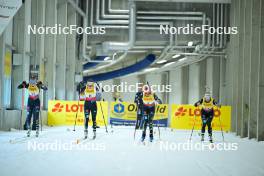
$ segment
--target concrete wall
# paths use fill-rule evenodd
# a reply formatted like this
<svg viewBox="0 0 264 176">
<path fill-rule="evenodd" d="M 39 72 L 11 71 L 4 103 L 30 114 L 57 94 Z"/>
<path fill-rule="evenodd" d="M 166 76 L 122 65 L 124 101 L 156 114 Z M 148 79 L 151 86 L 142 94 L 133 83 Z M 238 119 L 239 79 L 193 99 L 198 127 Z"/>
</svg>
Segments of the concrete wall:
<svg viewBox="0 0 264 176">
<path fill-rule="evenodd" d="M 231 9 L 231 14 L 230 18 L 231 22 L 231 26 L 237 26 L 239 33 L 236 35 L 232 35 L 228 49 L 228 54 L 226 72 L 228 76 L 226 89 L 225 93 L 227 97 L 233 97 L 231 98 L 227 98 L 228 103 L 232 105 L 232 130 L 242 137 L 256 138 L 258 140 L 264 140 L 264 116 L 263 111 L 264 107 L 263 96 L 264 92 L 263 85 L 264 74 L 263 73 L 264 67 L 263 62 L 264 58 L 263 51 L 264 47 L 263 32 L 264 24 L 263 20 L 264 14 L 264 0 L 254 0 L 250 1 L 246 0 L 232 0 Z"/>
<path fill-rule="evenodd" d="M 43 83 L 47 85 L 49 89 L 47 93 L 41 93 L 40 95 L 41 103 L 44 109 L 47 109 L 48 99 L 66 99 L 72 100 L 76 98 L 75 93 L 75 74 L 83 72 L 82 71 L 81 59 L 77 59 L 76 45 L 77 43 L 76 34 L 68 35 L 52 35 L 30 34 L 29 36 L 27 29 L 28 25 L 45 26 L 53 26 L 57 22 L 63 25 L 77 24 L 77 18 L 76 11 L 64 0 L 26 0 L 6 29 L 0 37 L 0 60 L 1 64 L 0 87 L 0 108 L 2 110 L 3 124 L 7 126 L 1 129 L 5 130 L 11 127 L 17 128 L 17 122 L 13 119 L 21 116 L 16 114 L 18 109 L 22 110 L 22 90 L 16 89 L 17 85 L 21 83 L 23 80 L 28 81 L 30 71 L 30 67 L 36 65 L 39 73 L 39 78 Z M 13 56 L 16 55 L 18 59 L 14 61 L 14 57 L 13 57 L 12 78 L 12 84 L 9 89 L 12 95 L 7 98 L 11 101 L 9 104 L 4 100 L 9 92 L 5 90 L 8 85 L 4 80 L 3 72 L 5 48 L 12 48 Z M 27 99 L 27 92 L 26 90 L 23 104 L 25 110 Z M 6 108 L 11 109 L 16 109 L 13 111 L 5 111 Z M 23 113 L 22 117 L 23 121 L 27 114 Z M 43 119 L 47 119 L 45 114 Z"/>
<path fill-rule="evenodd" d="M 220 83 L 225 81 L 226 74 L 223 74 L 223 81 L 220 80 L 220 65 L 220 61 L 222 60 L 216 57 L 213 58 L 208 58 L 204 60 L 197 63 L 179 68 L 175 68 L 169 72 L 169 83 L 172 87 L 172 91 L 169 95 L 169 103 L 184 104 L 193 104 L 205 95 L 205 88 L 207 85 L 210 89 L 214 98 L 218 101 L 220 96 L 220 90 L 222 90 Z M 222 101 L 221 104 L 229 104 L 225 101 Z M 223 89 L 225 86 L 223 82 Z"/>
</svg>

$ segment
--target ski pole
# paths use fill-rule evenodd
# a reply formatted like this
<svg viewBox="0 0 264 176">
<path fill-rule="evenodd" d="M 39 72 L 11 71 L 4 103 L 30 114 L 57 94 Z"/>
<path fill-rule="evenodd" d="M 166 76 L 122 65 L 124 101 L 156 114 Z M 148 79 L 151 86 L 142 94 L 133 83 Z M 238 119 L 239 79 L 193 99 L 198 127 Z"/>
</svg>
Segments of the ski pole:
<svg viewBox="0 0 264 176">
<path fill-rule="evenodd" d="M 74 128 L 73 131 L 75 131 L 76 123 L 78 115 L 79 108 L 80 96 L 80 92 L 78 96 L 78 101 L 77 110 L 75 118 Z"/>
<path fill-rule="evenodd" d="M 190 141 L 191 141 L 194 129 L 196 120 L 196 114 L 194 117 L 194 121 L 191 133 L 189 140 Z"/>
<path fill-rule="evenodd" d="M 142 117 L 141 117 L 139 122 L 138 118 L 139 120 L 138 115 L 138 111 L 137 113 L 137 118 L 135 123 L 134 136 L 134 141 L 135 139 L 137 127 L 137 125 L 139 129 L 140 128 Z M 140 116 L 142 116 L 142 113 L 141 108 L 138 104 L 138 110 L 140 112 Z"/>
<path fill-rule="evenodd" d="M 160 129 L 159 124 L 159 120 L 158 118 L 158 123 L 157 124 L 159 136 L 159 141 L 161 139 L 160 136 Z"/>
<path fill-rule="evenodd" d="M 137 119 L 135 123 L 134 134 L 134 141 L 135 139 L 136 133 L 138 120 Z"/>
<path fill-rule="evenodd" d="M 222 137 L 224 143 L 224 137 L 223 130 L 221 122 L 221 115 L 219 117 L 219 121 L 221 129 Z M 218 108 L 220 112 L 221 113 L 220 108 Z"/>
<path fill-rule="evenodd" d="M 104 115 L 103 110 L 101 103 L 101 101 L 99 102 L 100 104 L 101 110 L 103 118 L 106 131 L 108 134 L 108 130 L 106 124 Z"/>
<path fill-rule="evenodd" d="M 134 132 L 134 141 L 135 139 L 136 133 L 136 129 L 137 121 L 136 122 Z"/>
<path fill-rule="evenodd" d="M 40 118 L 41 124 L 40 122 L 41 128 L 41 133 L 42 131 L 42 124 L 43 126 L 42 122 L 41 109 L 40 110 L 40 114 L 39 112 Z"/>
<path fill-rule="evenodd" d="M 22 95 L 22 101 L 21 108 L 21 112 L 20 125 L 19 130 L 21 130 L 23 117 L 24 103 L 24 99 L 25 89 L 24 91 L 25 86 L 23 84 Z"/>
</svg>

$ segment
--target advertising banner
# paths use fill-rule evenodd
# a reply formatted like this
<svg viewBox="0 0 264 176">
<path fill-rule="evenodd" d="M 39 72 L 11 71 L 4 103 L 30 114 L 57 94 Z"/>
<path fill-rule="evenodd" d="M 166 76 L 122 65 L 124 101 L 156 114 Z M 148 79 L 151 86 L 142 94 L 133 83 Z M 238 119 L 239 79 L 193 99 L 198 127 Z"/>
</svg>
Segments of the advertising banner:
<svg viewBox="0 0 264 176">
<path fill-rule="evenodd" d="M 196 130 L 200 130 L 201 128 L 202 123 L 201 118 L 201 114 L 200 107 L 195 107 L 192 105 L 180 105 L 172 104 L 171 121 L 171 128 L 178 129 L 192 129 L 193 125 L 195 125 L 194 128 Z M 219 131 L 221 130 L 221 126 L 224 131 L 230 131 L 231 127 L 231 107 L 229 106 L 223 106 L 220 108 L 214 108 L 214 118 L 212 124 L 213 130 Z"/>
<path fill-rule="evenodd" d="M 110 124 L 114 125 L 118 125 L 133 126 L 135 125 L 137 114 L 137 107 L 135 103 L 125 102 L 111 102 L 110 119 Z M 161 104 L 156 106 L 155 114 L 154 119 L 154 125 L 160 124 L 158 125 L 161 127 L 167 127 L 168 119 L 168 105 L 164 104 Z"/>
<path fill-rule="evenodd" d="M 76 114 L 78 110 L 77 121 L 76 125 L 84 125 L 84 102 L 82 101 L 79 102 L 79 107 L 78 105 L 78 101 L 64 101 L 51 100 L 48 104 L 48 125 L 52 126 L 73 125 L 74 125 Z M 100 104 L 101 103 L 104 116 L 106 124 L 107 124 L 108 120 L 108 102 L 97 102 L 97 116 L 96 121 L 98 126 L 104 126 L 104 122 Z M 90 126 L 92 123 L 92 118 L 90 113 L 89 121 Z"/>
</svg>

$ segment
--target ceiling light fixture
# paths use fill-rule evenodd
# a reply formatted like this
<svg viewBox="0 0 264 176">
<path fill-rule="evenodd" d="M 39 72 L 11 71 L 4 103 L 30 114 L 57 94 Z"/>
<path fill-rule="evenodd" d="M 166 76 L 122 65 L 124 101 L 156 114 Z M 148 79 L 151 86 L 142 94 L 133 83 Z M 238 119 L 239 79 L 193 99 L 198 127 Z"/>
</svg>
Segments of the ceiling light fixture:
<svg viewBox="0 0 264 176">
<path fill-rule="evenodd" d="M 168 61 L 164 59 L 162 60 L 161 60 L 156 63 L 161 64 L 162 64 L 167 62 Z"/>
<path fill-rule="evenodd" d="M 193 42 L 191 40 L 189 43 L 188 41 L 188 46 L 193 46 Z"/>
<path fill-rule="evenodd" d="M 172 62 L 165 64 L 164 67 L 167 67 L 175 63 L 176 62 Z"/>
<path fill-rule="evenodd" d="M 182 55 L 177 54 L 172 57 L 174 59 L 180 57 Z"/>
<path fill-rule="evenodd" d="M 110 59 L 109 55 L 108 57 L 106 57 L 105 56 L 104 61 L 106 61 Z"/>
<path fill-rule="evenodd" d="M 153 67 L 152 68 L 148 68 L 144 69 L 144 72 L 150 72 L 155 70 L 159 68 Z"/>
<path fill-rule="evenodd" d="M 186 57 L 179 59 L 178 62 L 181 62 L 187 59 Z"/>
</svg>

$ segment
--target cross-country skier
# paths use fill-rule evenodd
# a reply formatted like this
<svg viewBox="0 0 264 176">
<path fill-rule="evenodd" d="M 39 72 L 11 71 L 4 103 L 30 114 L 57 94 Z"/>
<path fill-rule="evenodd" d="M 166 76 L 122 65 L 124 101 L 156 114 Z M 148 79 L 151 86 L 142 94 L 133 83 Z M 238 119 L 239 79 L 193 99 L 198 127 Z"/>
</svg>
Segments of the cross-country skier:
<svg viewBox="0 0 264 176">
<path fill-rule="evenodd" d="M 88 127 L 89 117 L 91 113 L 93 125 L 93 134 L 94 132 L 93 139 L 97 138 L 96 137 L 96 128 L 97 128 L 96 124 L 97 106 L 97 101 L 100 101 L 101 97 L 101 93 L 99 93 L 99 89 L 97 88 L 97 84 L 91 80 L 89 80 L 86 84 L 83 82 L 80 83 L 80 89 L 82 93 L 83 91 L 85 95 L 84 112 L 84 117 L 85 115 L 84 124 L 84 138 L 87 139 L 88 135 Z"/>
<path fill-rule="evenodd" d="M 41 81 L 37 81 L 37 76 L 33 74 L 31 74 L 29 83 L 28 83 L 25 81 L 24 81 L 16 88 L 21 89 L 25 88 L 28 89 L 29 97 L 28 96 L 27 109 L 26 127 L 27 129 L 27 136 L 30 137 L 31 127 L 31 118 L 33 114 L 33 119 L 36 123 L 36 137 L 38 137 L 39 133 L 39 117 L 40 105 L 40 101 L 39 97 L 40 89 L 47 90 L 47 87 L 43 85 Z"/>
<path fill-rule="evenodd" d="M 212 123 L 214 115 L 214 107 L 216 106 L 220 106 L 212 97 L 210 93 L 211 92 L 207 92 L 203 98 L 194 104 L 195 107 L 199 106 L 203 107 L 201 109 L 202 129 L 201 127 L 201 141 L 204 141 L 204 137 L 206 125 L 208 127 L 208 131 L 209 139 L 210 142 L 213 142 L 212 133 Z"/>
<path fill-rule="evenodd" d="M 153 133 L 153 120 L 155 113 L 155 106 L 156 104 L 160 104 L 162 103 L 160 99 L 158 97 L 151 89 L 149 85 L 145 85 L 144 87 L 143 85 L 143 90 L 142 92 L 138 94 L 138 100 L 143 102 L 143 130 L 141 139 L 142 143 L 145 139 L 146 135 L 146 131 L 148 124 L 150 133 L 149 135 L 150 139 L 150 142 L 152 142 L 154 138 Z"/>
<path fill-rule="evenodd" d="M 136 129 L 142 128 L 142 124 L 143 108 L 143 101 L 141 97 L 142 93 L 142 87 L 139 87 L 138 91 L 135 96 L 134 103 L 136 103 L 137 107 L 137 116 L 135 128 Z"/>
</svg>

